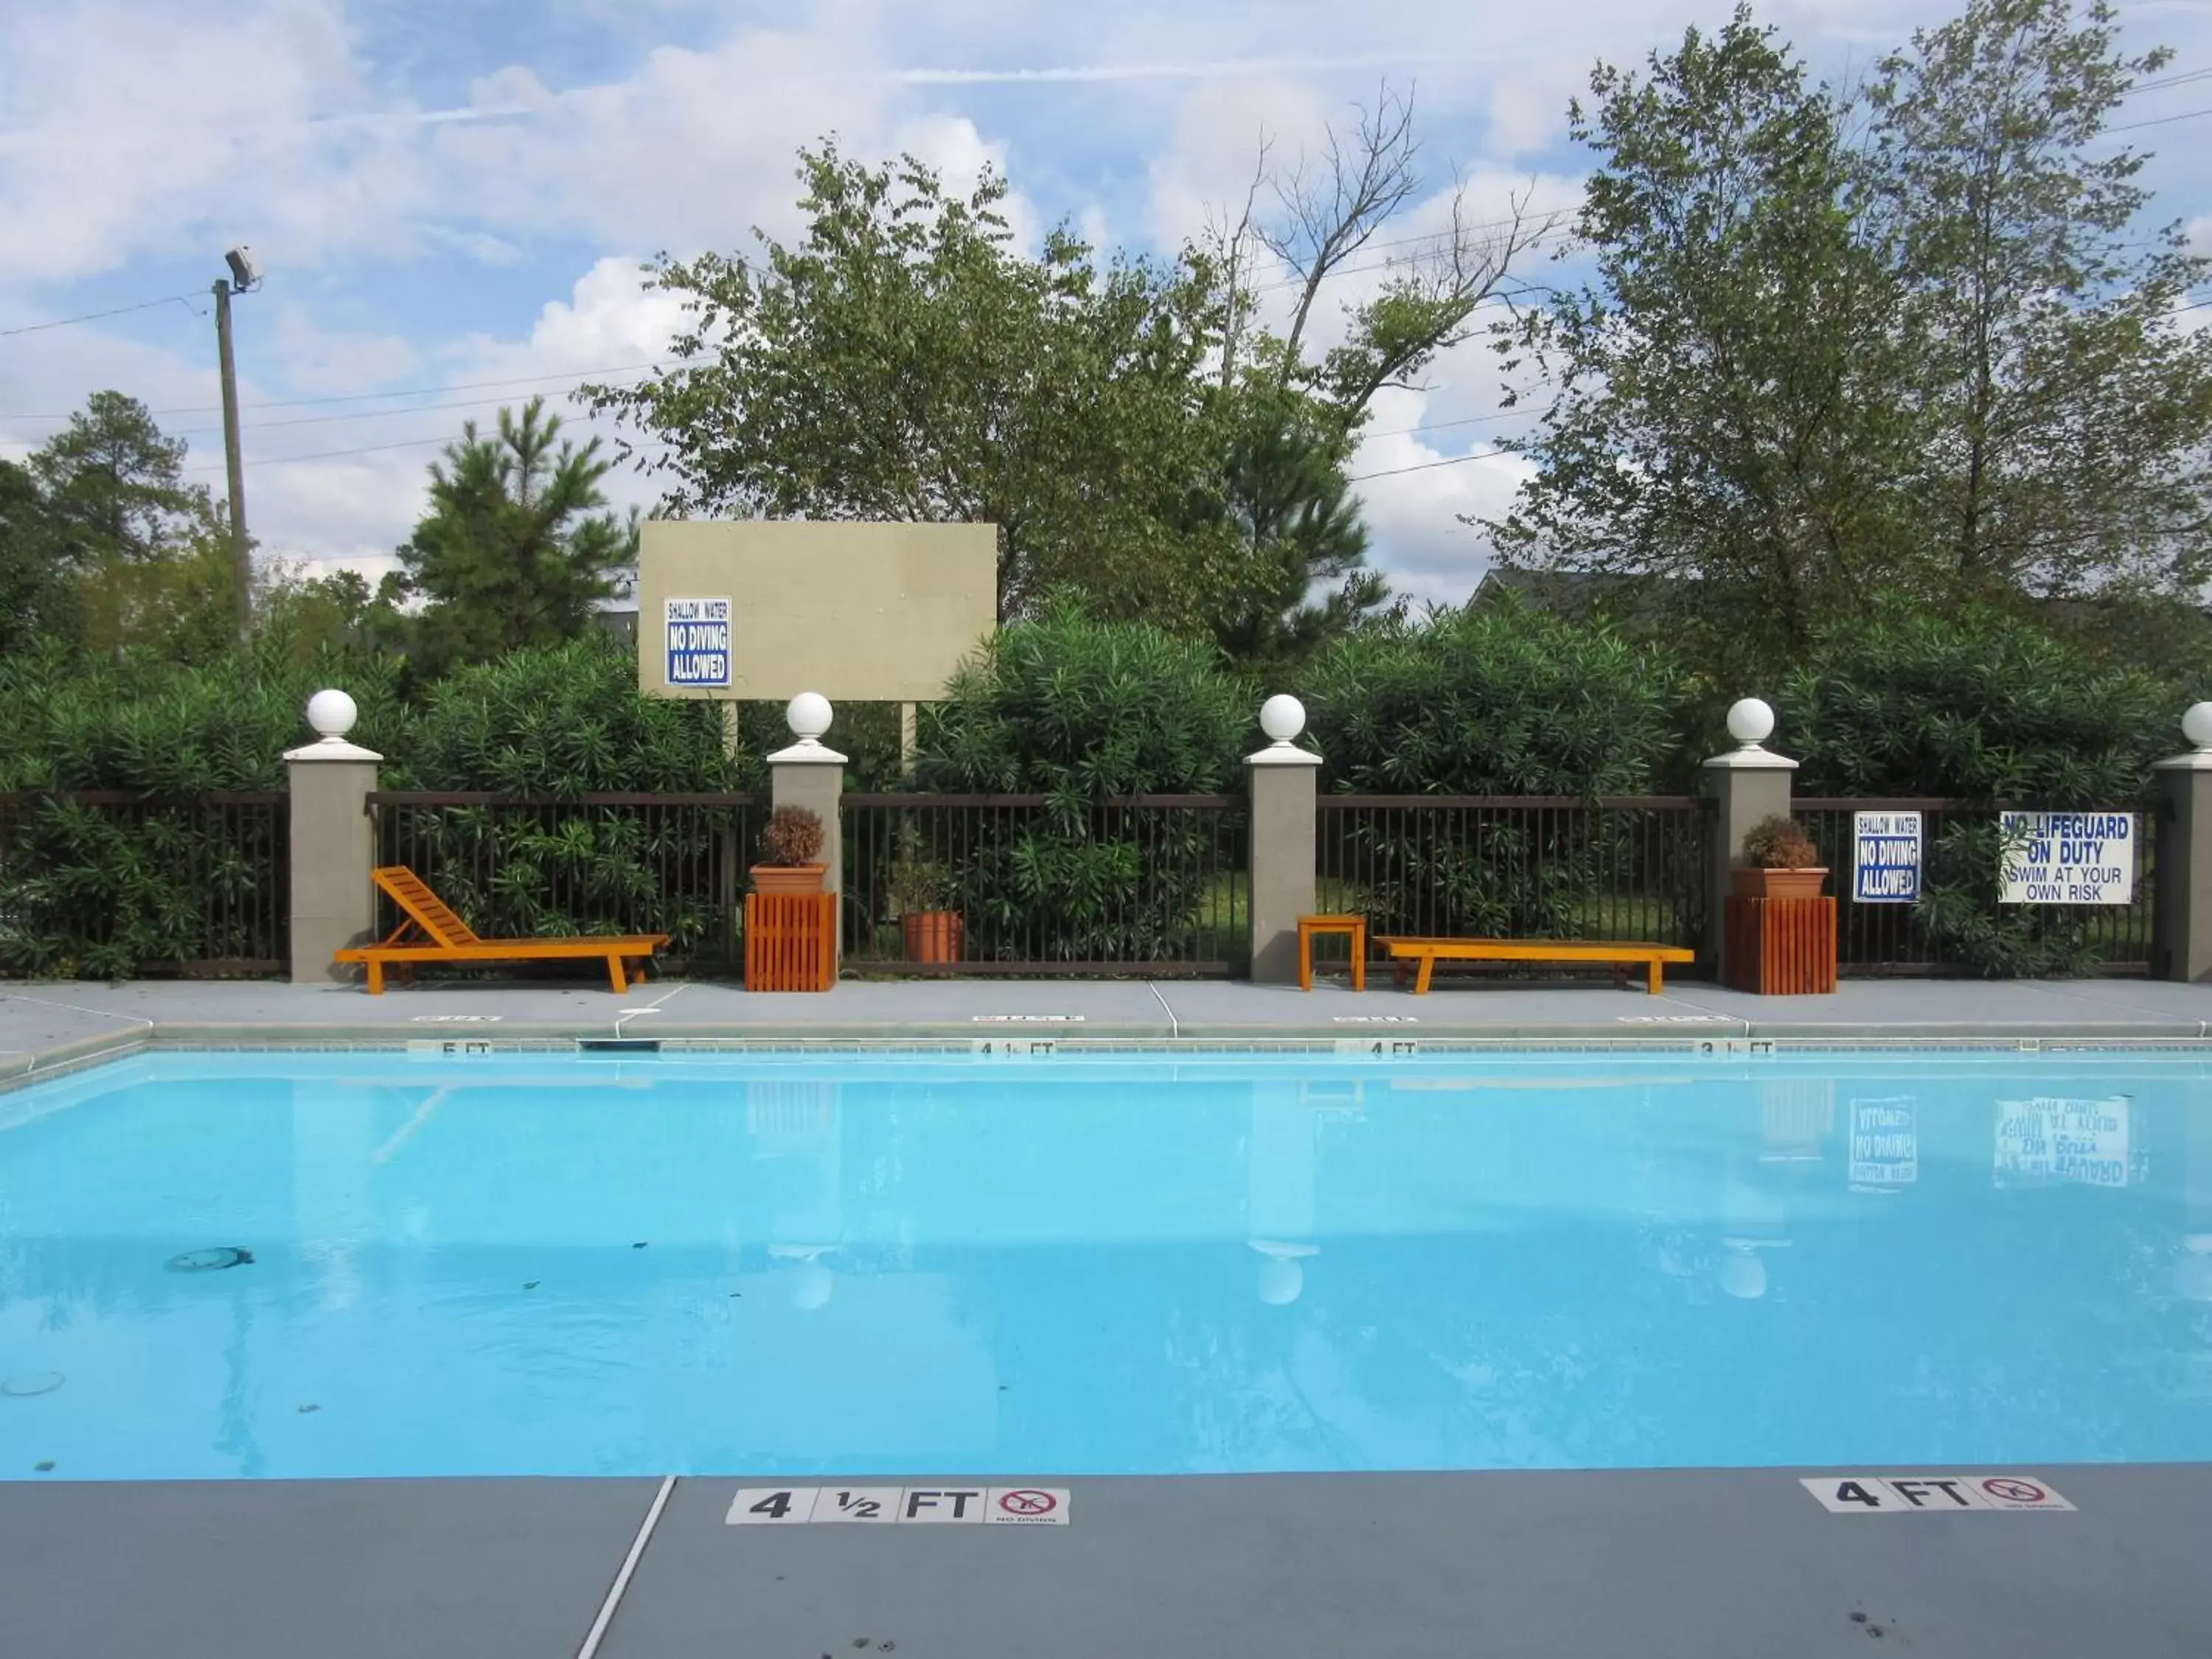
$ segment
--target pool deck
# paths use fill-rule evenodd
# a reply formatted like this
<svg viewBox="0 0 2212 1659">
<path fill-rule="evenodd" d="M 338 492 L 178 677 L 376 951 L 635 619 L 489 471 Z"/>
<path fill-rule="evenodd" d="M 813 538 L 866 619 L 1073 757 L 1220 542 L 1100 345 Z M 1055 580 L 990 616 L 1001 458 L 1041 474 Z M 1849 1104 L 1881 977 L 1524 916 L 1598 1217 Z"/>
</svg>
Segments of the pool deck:
<svg viewBox="0 0 2212 1659">
<path fill-rule="evenodd" d="M 1316 1042 L 1370 1036 L 1431 1042 L 1682 1043 L 1724 1037 L 1784 1042 L 2192 1042 L 2212 1040 L 2212 986 L 2117 979 L 2060 981 L 1847 981 L 1833 996 L 1769 999 L 1681 981 L 1657 997 L 1598 982 L 1563 985 L 1444 982 L 1426 997 L 1394 989 L 1384 975 L 1361 994 L 1332 982 L 1311 991 L 1232 982 L 1006 980 L 844 982 L 825 994 L 759 994 L 720 981 L 651 981 L 619 996 L 594 983 L 430 982 L 371 997 L 355 988 L 251 981 L 10 984 L 0 990 L 0 1080 L 142 1045 L 398 1044 L 433 1040 L 565 1043 L 577 1040 L 787 1043 L 1018 1038 L 1131 1043 Z"/>
<path fill-rule="evenodd" d="M 2066 1513 L 1828 1514 L 1788 1470 L 1195 1477 L 1054 1481 L 1072 1491 L 1069 1526 L 727 1526 L 737 1478 L 676 1481 L 618 1596 L 611 1595 L 662 1488 L 654 1480 L 0 1485 L 0 1652 L 28 1659 L 569 1659 L 600 1629 L 596 1659 L 965 1658 L 998 1653 L 1049 1659 L 1432 1659 L 1443 1655 L 1503 1659 L 1838 1658 L 1887 1651 L 1958 1659 L 2199 1659 L 2212 1648 L 2212 1596 L 2203 1585 L 2202 1541 L 2212 1534 L 2212 1466 L 2094 1466 L 2033 1469 L 2077 1507 Z"/>
<path fill-rule="evenodd" d="M 1070 1526 L 726 1526 L 741 1474 L 659 1479 L 91 1483 L 9 1470 L 0 1480 L 0 1656 L 15 1659 L 691 1659 L 963 1658 L 999 1653 L 1054 1659 L 1353 1659 L 1838 1656 L 1876 1651 L 2009 1659 L 2092 1654 L 2179 1659 L 2212 1655 L 2212 1603 L 2201 1559 L 2212 1525 L 2212 1465 L 2034 1467 L 2077 1507 L 2070 1513 L 1831 1515 L 1798 1484 L 1802 1470 L 1560 1472 L 1024 1480 L 1073 1489 Z M 2049 983 L 1854 981 L 1831 998 L 1759 999 L 1688 981 L 1656 998 L 1604 987 L 1442 986 L 1430 996 L 1206 982 L 848 982 L 823 995 L 757 996 L 724 984 L 652 982 L 619 998 L 594 985 L 427 984 L 372 999 L 355 989 L 258 983 L 15 984 L 0 990 L 0 1086 L 143 1046 L 656 1038 L 674 1042 L 1030 1040 L 1238 1043 L 1372 1037 L 1430 1042 L 2125 1042 L 2212 1044 L 2212 988 L 2120 981 Z"/>
</svg>

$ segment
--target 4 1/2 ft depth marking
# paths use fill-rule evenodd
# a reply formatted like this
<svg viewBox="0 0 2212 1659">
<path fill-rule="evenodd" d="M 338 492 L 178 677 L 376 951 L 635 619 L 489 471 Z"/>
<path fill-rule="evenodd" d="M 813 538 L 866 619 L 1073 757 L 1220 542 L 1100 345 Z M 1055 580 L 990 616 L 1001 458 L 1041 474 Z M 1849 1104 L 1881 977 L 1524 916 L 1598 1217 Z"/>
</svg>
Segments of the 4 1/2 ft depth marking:
<svg viewBox="0 0 2212 1659">
<path fill-rule="evenodd" d="M 1027 1487 L 827 1487 L 743 1488 L 736 1492 L 725 1518 L 727 1525 L 839 1524 L 985 1524 L 1065 1526 L 1070 1524 L 1071 1493 L 1068 1489 Z"/>
</svg>

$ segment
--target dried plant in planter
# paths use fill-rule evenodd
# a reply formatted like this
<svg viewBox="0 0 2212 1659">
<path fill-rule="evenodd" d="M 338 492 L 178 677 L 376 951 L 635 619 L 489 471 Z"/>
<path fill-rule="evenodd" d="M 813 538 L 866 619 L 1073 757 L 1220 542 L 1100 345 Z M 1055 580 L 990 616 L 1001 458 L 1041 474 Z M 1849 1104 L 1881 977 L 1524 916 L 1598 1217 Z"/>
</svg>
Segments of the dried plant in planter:
<svg viewBox="0 0 2212 1659">
<path fill-rule="evenodd" d="M 802 866 L 817 862 L 823 846 L 824 830 L 819 817 L 806 808 L 788 805 L 775 809 L 763 834 L 763 862 L 773 866 L 787 867 Z"/>
<path fill-rule="evenodd" d="M 763 834 L 763 862 L 751 867 L 753 891 L 759 894 L 820 893 L 823 890 L 826 870 L 820 860 L 825 839 L 824 827 L 817 815 L 805 808 L 787 805 L 774 811 Z"/>
<path fill-rule="evenodd" d="M 1820 856 L 1817 848 L 1801 823 L 1790 817 L 1777 815 L 1760 821 L 1747 832 L 1743 843 L 1743 858 L 1747 867 L 1773 870 L 1808 870 L 1820 866 Z"/>
<path fill-rule="evenodd" d="M 1801 823 L 1779 814 L 1759 821 L 1745 836 L 1742 848 L 1743 865 L 1731 872 L 1730 886 L 1734 897 L 1811 900 L 1820 894 L 1826 873 L 1819 850 Z"/>
</svg>

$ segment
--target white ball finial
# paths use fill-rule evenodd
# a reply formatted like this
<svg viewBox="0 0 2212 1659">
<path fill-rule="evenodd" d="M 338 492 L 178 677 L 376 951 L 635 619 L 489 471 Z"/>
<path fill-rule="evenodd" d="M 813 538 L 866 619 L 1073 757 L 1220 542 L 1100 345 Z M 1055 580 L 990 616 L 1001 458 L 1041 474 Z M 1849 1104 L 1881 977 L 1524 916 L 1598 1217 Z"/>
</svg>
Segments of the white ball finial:
<svg viewBox="0 0 2212 1659">
<path fill-rule="evenodd" d="M 340 741 L 356 722 L 358 712 L 355 699 L 340 689 L 325 689 L 313 695 L 307 706 L 306 714 L 308 723 L 325 741 Z"/>
<path fill-rule="evenodd" d="M 2185 714 L 2182 722 L 2182 729 L 2185 736 L 2196 750 L 2202 751 L 2212 750 L 2212 701 L 2193 704 Z"/>
<path fill-rule="evenodd" d="M 790 700 L 786 711 L 787 723 L 793 734 L 802 742 L 817 741 L 829 730 L 833 720 L 833 707 L 826 697 L 817 692 L 805 691 Z"/>
<path fill-rule="evenodd" d="M 1298 699 L 1288 694 L 1278 694 L 1267 698 L 1261 709 L 1259 718 L 1262 732 L 1278 745 L 1287 745 L 1302 732 L 1305 723 L 1305 710 Z"/>
<path fill-rule="evenodd" d="M 1765 702 L 1757 698 L 1745 698 L 1737 702 L 1729 709 L 1726 719 L 1727 729 L 1741 748 L 1749 749 L 1759 746 L 1772 733 L 1776 723 L 1773 710 Z"/>
</svg>

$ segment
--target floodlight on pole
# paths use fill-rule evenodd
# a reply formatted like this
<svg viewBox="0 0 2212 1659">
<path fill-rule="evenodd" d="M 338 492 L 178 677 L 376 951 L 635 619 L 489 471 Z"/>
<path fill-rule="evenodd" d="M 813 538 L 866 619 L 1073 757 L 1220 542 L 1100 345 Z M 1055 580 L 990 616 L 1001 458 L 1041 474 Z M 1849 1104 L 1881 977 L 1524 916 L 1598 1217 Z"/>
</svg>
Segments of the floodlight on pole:
<svg viewBox="0 0 2212 1659">
<path fill-rule="evenodd" d="M 229 301 L 233 294 L 252 292 L 259 287 L 262 275 L 248 248 L 241 246 L 228 251 L 224 257 L 232 278 L 213 283 L 217 333 L 238 633 L 241 646 L 250 642 L 252 625 L 252 568 L 250 543 L 246 523 L 241 453 Z"/>
</svg>

